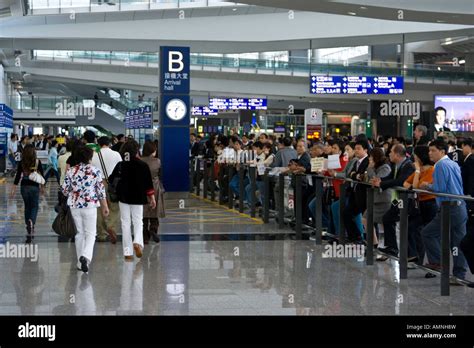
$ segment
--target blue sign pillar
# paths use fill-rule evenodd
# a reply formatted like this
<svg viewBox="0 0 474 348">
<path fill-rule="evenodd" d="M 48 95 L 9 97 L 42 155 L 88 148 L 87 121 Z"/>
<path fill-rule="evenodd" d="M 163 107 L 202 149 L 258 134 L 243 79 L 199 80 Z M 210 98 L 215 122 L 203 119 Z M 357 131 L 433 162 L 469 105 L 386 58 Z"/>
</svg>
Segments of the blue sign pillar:
<svg viewBox="0 0 474 348">
<path fill-rule="evenodd" d="M 0 171 L 4 171 L 6 168 L 6 162 L 8 155 L 8 144 L 10 135 L 13 130 L 13 110 L 4 104 L 0 104 Z"/>
<path fill-rule="evenodd" d="M 190 107 L 190 47 L 160 47 L 160 141 L 160 157 L 162 164 L 162 178 L 164 187 L 167 192 L 189 192 L 189 143 Z"/>
</svg>

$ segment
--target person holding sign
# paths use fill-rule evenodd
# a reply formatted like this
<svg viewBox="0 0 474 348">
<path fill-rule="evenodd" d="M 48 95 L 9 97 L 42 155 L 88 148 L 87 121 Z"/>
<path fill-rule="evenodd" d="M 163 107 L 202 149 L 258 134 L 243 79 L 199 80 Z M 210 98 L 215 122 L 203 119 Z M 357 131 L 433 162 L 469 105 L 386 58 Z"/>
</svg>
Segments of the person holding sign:
<svg viewBox="0 0 474 348">
<path fill-rule="evenodd" d="M 361 235 L 354 220 L 356 216 L 365 212 L 367 206 L 366 193 L 366 187 L 363 185 L 359 185 L 355 184 L 350 190 L 348 203 L 345 208 L 343 213 L 344 225 L 346 226 L 347 234 L 349 242 L 359 244 L 363 243 Z M 367 141 L 361 140 L 356 142 L 355 149 L 355 157 L 358 159 L 348 177 L 355 181 L 362 181 L 367 170 L 369 163 L 368 153 L 369 149 L 369 145 Z"/>
</svg>

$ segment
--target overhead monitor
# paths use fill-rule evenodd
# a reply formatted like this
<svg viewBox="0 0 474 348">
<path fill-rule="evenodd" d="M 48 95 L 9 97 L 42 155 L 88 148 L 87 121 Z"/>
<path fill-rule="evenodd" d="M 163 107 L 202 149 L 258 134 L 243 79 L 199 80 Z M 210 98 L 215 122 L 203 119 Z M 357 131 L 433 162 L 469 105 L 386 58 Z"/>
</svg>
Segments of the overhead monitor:
<svg viewBox="0 0 474 348">
<path fill-rule="evenodd" d="M 434 119 L 434 129 L 438 132 L 444 131 L 445 132 L 474 132 L 474 95 L 436 95 L 434 103 L 435 112 Z"/>
<path fill-rule="evenodd" d="M 395 94 L 404 94 L 404 80 L 402 76 L 334 76 L 312 75 L 310 78 L 310 93 L 313 94 Z"/>
<path fill-rule="evenodd" d="M 267 99 L 263 98 L 209 98 L 209 108 L 219 110 L 267 110 Z"/>
</svg>

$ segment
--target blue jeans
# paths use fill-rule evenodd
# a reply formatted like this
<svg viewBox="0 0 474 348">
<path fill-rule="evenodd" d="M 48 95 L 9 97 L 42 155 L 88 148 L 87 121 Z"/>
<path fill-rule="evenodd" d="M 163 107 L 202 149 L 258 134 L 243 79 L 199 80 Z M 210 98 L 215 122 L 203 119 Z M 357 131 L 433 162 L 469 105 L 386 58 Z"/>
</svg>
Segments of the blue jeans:
<svg viewBox="0 0 474 348">
<path fill-rule="evenodd" d="M 433 220 L 437 212 L 437 205 L 435 200 L 431 200 L 427 201 L 419 201 L 419 213 L 415 215 L 409 215 L 408 232 L 408 257 L 418 257 L 419 264 L 422 264 L 425 254 L 425 250 L 421 234 L 421 229 Z"/>
<path fill-rule="evenodd" d="M 240 193 L 239 186 L 239 175 L 237 174 L 235 175 L 234 175 L 229 184 L 236 197 L 239 197 Z M 249 180 L 248 177 L 244 177 L 243 181 L 244 187 L 245 188 L 249 184 Z M 244 190 L 244 194 L 245 194 L 245 190 Z"/>
<path fill-rule="evenodd" d="M 453 255 L 453 275 L 463 280 L 467 271 L 467 262 L 460 248 L 461 241 L 466 234 L 467 212 L 466 207 L 464 202 L 459 206 L 450 207 L 451 226 L 450 233 L 451 249 L 456 248 L 457 252 L 457 256 Z M 441 211 L 439 210 L 433 220 L 424 227 L 421 233 L 429 262 L 433 264 L 440 264 L 441 256 Z"/>
<path fill-rule="evenodd" d="M 50 167 L 46 170 L 45 177 L 44 175 L 45 182 L 47 182 L 49 177 L 50 177 L 52 171 L 55 176 L 59 185 L 60 181 L 60 177 L 59 172 L 52 167 Z"/>
<path fill-rule="evenodd" d="M 262 181 L 256 181 L 256 187 L 258 192 L 260 192 L 260 200 L 257 196 L 257 201 L 261 203 L 259 204 L 263 204 L 264 198 L 264 182 Z M 251 183 L 248 183 L 245 188 L 245 201 L 251 204 L 252 191 L 252 187 Z"/>
<path fill-rule="evenodd" d="M 334 230 L 330 232 L 336 235 L 339 235 L 339 215 L 340 217 L 339 210 L 339 200 L 334 202 L 333 202 L 331 206 L 332 218 L 333 219 L 332 224 L 334 226 Z M 363 229 L 362 218 L 362 214 L 358 214 L 355 218 L 355 222 L 357 227 L 360 232 L 361 236 L 363 235 L 364 227 Z"/>
<path fill-rule="evenodd" d="M 316 197 L 312 199 L 308 205 L 308 208 L 310 212 L 312 218 L 315 220 L 316 216 Z M 322 226 L 328 228 L 329 226 L 329 220 L 327 210 L 323 205 L 322 214 Z"/>
<path fill-rule="evenodd" d="M 21 194 L 25 205 L 24 214 L 25 224 L 28 225 L 28 221 L 31 220 L 34 226 L 37 217 L 39 205 L 39 186 L 21 185 Z"/>
<path fill-rule="evenodd" d="M 11 169 L 16 170 L 17 168 L 17 163 L 14 156 L 15 155 L 9 154 L 8 157 L 10 161 L 13 168 Z"/>
</svg>

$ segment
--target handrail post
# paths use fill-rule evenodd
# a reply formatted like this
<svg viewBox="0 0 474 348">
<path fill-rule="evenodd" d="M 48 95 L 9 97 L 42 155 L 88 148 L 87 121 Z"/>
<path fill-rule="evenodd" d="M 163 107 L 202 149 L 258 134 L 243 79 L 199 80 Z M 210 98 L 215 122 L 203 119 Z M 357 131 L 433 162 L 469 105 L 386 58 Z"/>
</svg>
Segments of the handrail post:
<svg viewBox="0 0 474 348">
<path fill-rule="evenodd" d="M 216 198 L 215 195 L 216 184 L 215 183 L 216 178 L 215 177 L 215 169 L 214 171 L 215 164 L 215 160 L 211 160 L 210 162 L 211 180 L 211 186 L 210 184 L 211 192 L 210 197 L 212 202 L 214 202 Z"/>
<path fill-rule="evenodd" d="M 344 181 L 341 186 L 340 190 L 339 205 L 339 232 L 338 236 L 339 238 L 339 242 L 342 243 L 345 241 L 345 232 L 344 215 L 343 217 L 345 207 L 346 199 L 346 192 L 348 185 L 349 184 L 345 181 Z"/>
<path fill-rule="evenodd" d="M 203 198 L 206 199 L 207 199 L 208 193 L 209 174 L 207 164 L 208 164 L 205 158 L 201 161 L 204 163 L 203 180 Z"/>
<path fill-rule="evenodd" d="M 229 164 L 228 167 L 228 208 L 231 209 L 233 208 L 233 197 L 233 192 L 230 183 L 233 177 L 234 173 L 234 168 L 232 164 Z"/>
<path fill-rule="evenodd" d="M 264 178 L 264 190 L 263 211 L 263 222 L 265 223 L 269 223 L 269 217 L 270 189 L 270 179 L 268 171 L 265 171 Z"/>
<path fill-rule="evenodd" d="M 400 220 L 400 241 L 399 264 L 399 273 L 400 279 L 407 279 L 408 275 L 408 195 L 407 191 L 403 190 L 404 191 L 399 191 L 399 198 Z"/>
<path fill-rule="evenodd" d="M 294 210 L 296 223 L 295 227 L 296 237 L 297 241 L 302 239 L 302 176 L 295 173 L 293 177 L 295 180 L 294 203 Z"/>
<path fill-rule="evenodd" d="M 375 189 L 372 187 L 367 188 L 367 236 L 366 259 L 366 265 L 374 265 L 374 240 L 373 236 L 374 226 L 373 210 L 374 202 L 374 193 Z"/>
<path fill-rule="evenodd" d="M 441 267 L 441 296 L 450 296 L 450 259 L 451 255 L 450 248 L 450 230 L 451 224 L 450 213 L 452 201 L 443 201 L 441 205 Z"/>
<path fill-rule="evenodd" d="M 239 176 L 239 212 L 242 213 L 243 213 L 244 209 L 243 210 L 244 204 L 244 198 L 245 194 L 244 187 L 244 179 L 245 169 L 243 164 L 241 163 L 239 166 L 238 174 Z"/>
<path fill-rule="evenodd" d="M 223 165 L 219 164 L 220 168 L 219 173 L 220 181 L 219 186 L 220 184 L 219 191 L 219 205 L 224 205 L 224 187 L 223 183 L 225 182 L 224 179 L 228 173 L 228 169 L 227 165 Z M 221 185 L 222 182 L 222 187 Z"/>
<path fill-rule="evenodd" d="M 201 164 L 201 159 L 198 157 L 196 157 L 196 194 L 199 198 L 200 194 L 200 184 L 201 176 L 200 172 Z"/>
<path fill-rule="evenodd" d="M 316 228 L 315 243 L 317 245 L 322 245 L 322 215 L 323 213 L 322 208 L 323 184 L 323 180 L 320 176 L 316 176 L 315 181 L 315 197 L 316 201 L 315 214 L 315 230 Z"/>
<path fill-rule="evenodd" d="M 278 228 L 283 230 L 284 226 L 284 191 L 285 181 L 284 174 L 280 172 L 278 179 L 278 184 L 279 188 L 278 195 Z"/>
<path fill-rule="evenodd" d="M 192 193 L 194 191 L 194 187 L 195 171 L 195 161 L 193 157 L 191 157 L 190 160 L 190 187 L 189 191 Z"/>
<path fill-rule="evenodd" d="M 250 166 L 249 171 L 250 178 L 251 192 L 250 202 L 251 212 L 251 217 L 255 219 L 256 213 L 256 193 L 257 189 L 256 180 L 256 169 L 258 169 L 254 166 Z"/>
</svg>

